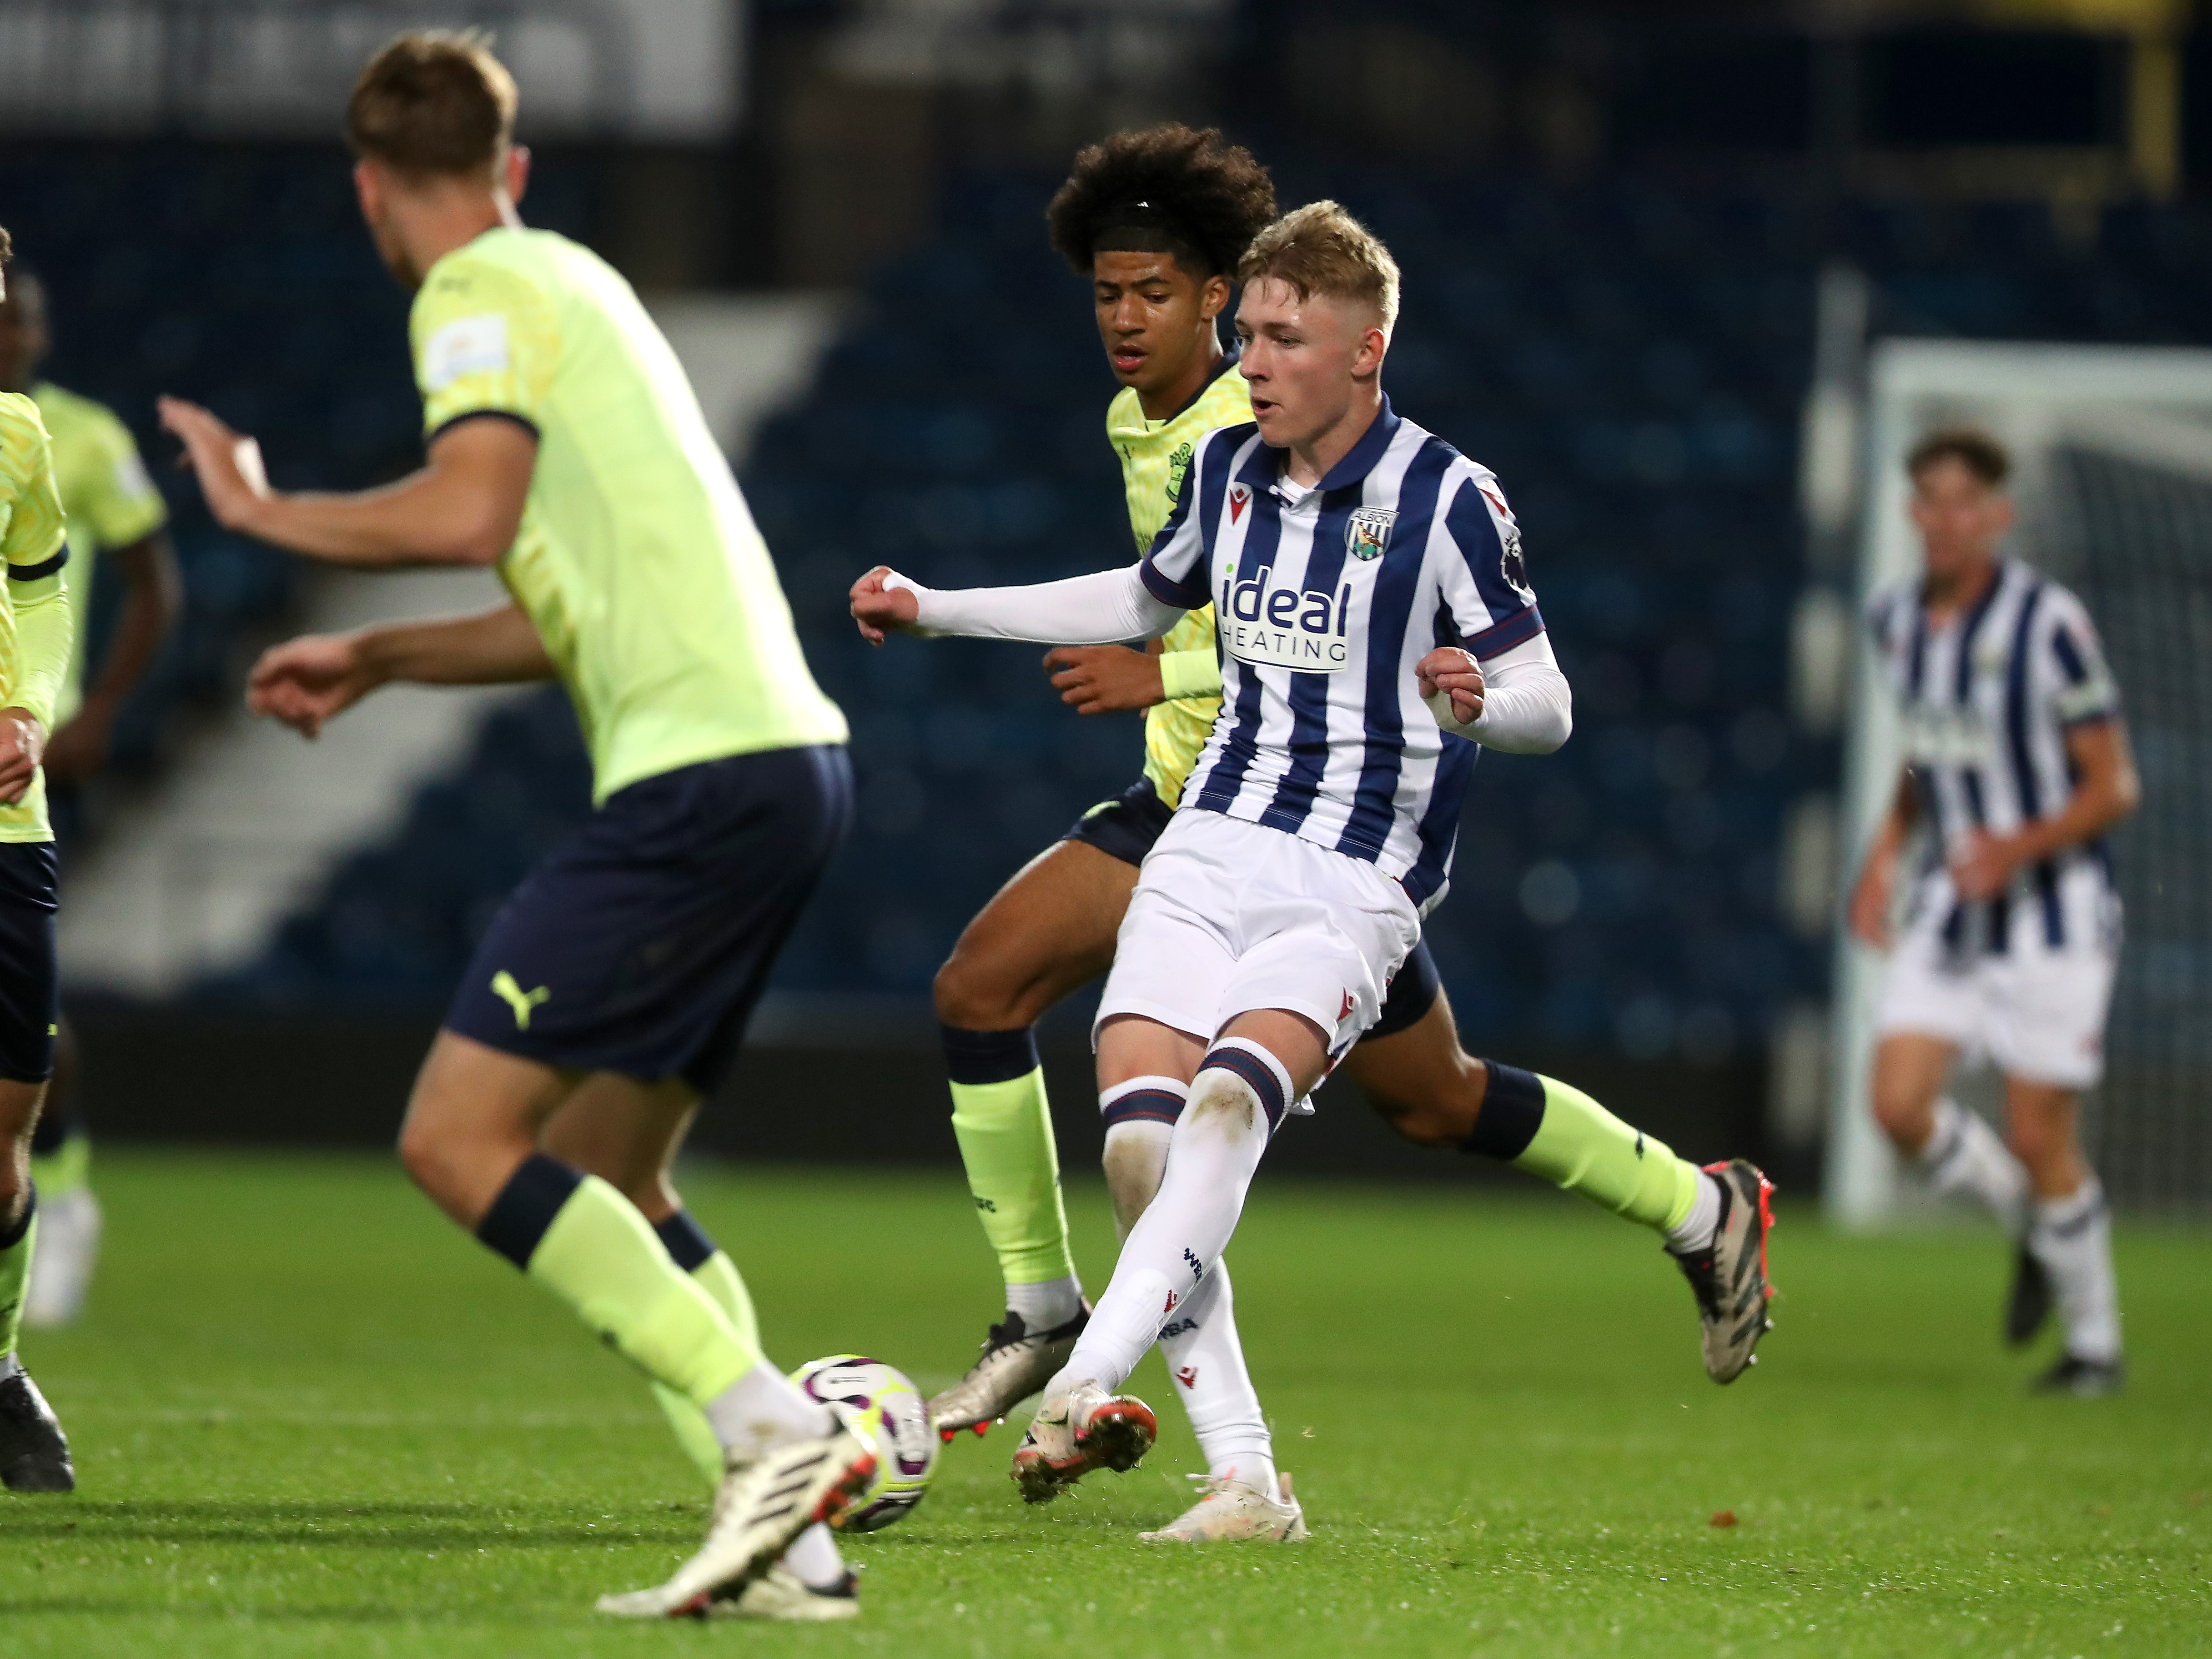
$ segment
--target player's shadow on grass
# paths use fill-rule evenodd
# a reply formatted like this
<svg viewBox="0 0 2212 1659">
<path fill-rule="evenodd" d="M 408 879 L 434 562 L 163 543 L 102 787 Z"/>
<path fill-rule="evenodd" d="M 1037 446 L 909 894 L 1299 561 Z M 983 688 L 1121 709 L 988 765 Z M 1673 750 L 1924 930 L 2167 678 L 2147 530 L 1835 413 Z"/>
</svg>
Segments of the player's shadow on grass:
<svg viewBox="0 0 2212 1659">
<path fill-rule="evenodd" d="M 697 1540 L 702 1510 L 697 1505 L 668 1505 L 585 1522 L 562 1518 L 535 1521 L 524 1515 L 461 1504 L 356 1504 L 234 1501 L 171 1504 L 78 1500 L 35 1508 L 10 1506 L 0 1513 L 0 1538 L 70 1540 L 85 1545 L 127 1540 L 207 1544 L 293 1544 L 356 1549 L 416 1549 L 489 1546 L 510 1548 L 630 1542 L 691 1547 Z"/>
</svg>

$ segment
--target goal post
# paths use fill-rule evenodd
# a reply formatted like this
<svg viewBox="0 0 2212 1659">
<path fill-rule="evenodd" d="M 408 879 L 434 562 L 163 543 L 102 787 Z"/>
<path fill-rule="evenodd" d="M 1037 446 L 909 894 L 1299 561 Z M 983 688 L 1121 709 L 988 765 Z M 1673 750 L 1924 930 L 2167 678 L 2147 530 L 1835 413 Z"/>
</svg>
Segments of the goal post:
<svg viewBox="0 0 2212 1659">
<path fill-rule="evenodd" d="M 2212 350 L 1888 339 L 1873 348 L 1868 365 L 1856 592 L 1862 613 L 1874 593 L 1915 575 L 1921 554 L 1909 520 L 1905 456 L 1932 427 L 1966 422 L 1988 429 L 2013 453 L 2019 523 L 2008 549 L 2080 594 L 2098 627 L 2121 692 L 2144 781 L 2143 806 L 2113 838 L 2125 928 L 2107 1043 L 2107 1073 L 2084 1119 L 2090 1152 L 2116 1200 L 2170 1210 L 2212 1210 Z M 1848 1226 L 1878 1226 L 1909 1201 L 1893 1153 L 1872 1121 L 1869 1095 L 1874 1021 L 1883 963 L 1838 926 L 1833 969 L 1833 1061 L 1823 1188 L 1828 1215 Z M 1842 810 L 1843 894 L 1891 799 L 1900 762 L 1899 721 L 1862 628 L 1848 729 Z"/>
</svg>

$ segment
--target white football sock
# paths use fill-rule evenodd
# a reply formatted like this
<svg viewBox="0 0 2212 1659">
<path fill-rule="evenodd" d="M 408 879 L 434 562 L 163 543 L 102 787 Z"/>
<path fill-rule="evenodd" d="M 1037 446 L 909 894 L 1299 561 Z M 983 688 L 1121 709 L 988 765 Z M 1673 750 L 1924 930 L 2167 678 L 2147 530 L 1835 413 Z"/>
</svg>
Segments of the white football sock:
<svg viewBox="0 0 2212 1659">
<path fill-rule="evenodd" d="M 2028 1184 L 2026 1171 L 1994 1129 L 1979 1115 L 1946 1096 L 1936 1102 L 1934 1128 L 1917 1159 L 1936 1189 L 1947 1196 L 1974 1198 L 1990 1210 L 2010 1232 L 2020 1233 L 2027 1223 Z"/>
<path fill-rule="evenodd" d="M 817 1522 L 801 1533 L 787 1549 L 782 1563 L 805 1584 L 816 1589 L 832 1589 L 842 1584 L 847 1569 L 836 1547 L 830 1527 Z"/>
<path fill-rule="evenodd" d="M 1699 1170 L 1695 1198 L 1691 1210 L 1680 1224 L 1665 1231 L 1666 1249 L 1678 1255 L 1697 1255 L 1711 1247 L 1717 1233 L 1722 1214 L 1722 1188 L 1718 1178 L 1708 1171 Z"/>
<path fill-rule="evenodd" d="M 1077 1380 L 1093 1379 L 1109 1393 L 1120 1387 L 1175 1313 L 1218 1260 L 1232 1233 L 1274 1124 L 1291 1098 L 1289 1079 L 1279 1062 L 1256 1044 L 1228 1038 L 1218 1042 L 1192 1083 L 1188 1105 L 1175 1127 L 1160 1190 L 1130 1232 L 1118 1259 L 1114 1275 L 1064 1370 L 1047 1386 L 1047 1395 L 1057 1394 Z"/>
<path fill-rule="evenodd" d="M 1271 1433 L 1249 1376 L 1235 1321 L 1233 1291 L 1225 1259 L 1218 1261 L 1160 1331 L 1159 1345 L 1212 1477 L 1231 1478 L 1273 1496 L 1277 1489 Z"/>
<path fill-rule="evenodd" d="M 1080 1312 L 1082 1304 L 1080 1283 L 1077 1276 L 1070 1275 L 1040 1283 L 1006 1286 L 1006 1303 L 1010 1310 L 1021 1316 L 1025 1330 L 1032 1334 L 1048 1331 L 1069 1322 Z"/>
<path fill-rule="evenodd" d="M 705 1406 L 703 1412 L 728 1457 L 739 1463 L 754 1462 L 774 1447 L 791 1441 L 823 1437 L 830 1433 L 837 1420 L 826 1407 L 809 1398 L 771 1364 L 765 1361 L 755 1366 Z"/>
<path fill-rule="evenodd" d="M 2069 1196 L 2037 1201 L 2028 1245 L 2051 1277 L 2064 1331 L 2066 1352 L 2080 1358 L 2110 1364 L 2121 1354 L 2120 1319 L 2111 1248 L 2110 1213 L 2100 1183 L 2093 1176 Z"/>
</svg>

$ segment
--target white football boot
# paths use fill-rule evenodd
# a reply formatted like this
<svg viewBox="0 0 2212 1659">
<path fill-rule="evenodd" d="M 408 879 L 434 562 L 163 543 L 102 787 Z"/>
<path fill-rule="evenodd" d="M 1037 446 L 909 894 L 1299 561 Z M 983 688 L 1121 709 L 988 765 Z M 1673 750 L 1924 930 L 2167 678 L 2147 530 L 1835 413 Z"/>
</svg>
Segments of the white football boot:
<svg viewBox="0 0 2212 1659">
<path fill-rule="evenodd" d="M 829 1589 L 814 1589 L 780 1562 L 735 1595 L 719 1597 L 711 1603 L 710 1617 L 790 1622 L 825 1622 L 854 1619 L 859 1613 L 858 1578 L 849 1569 L 840 1583 Z"/>
<path fill-rule="evenodd" d="M 1202 1490 L 1198 1503 L 1165 1528 L 1139 1534 L 1139 1541 L 1192 1544 L 1259 1540 L 1296 1543 L 1308 1537 L 1302 1509 L 1293 1496 L 1291 1476 L 1285 1472 L 1279 1474 L 1279 1496 L 1224 1477 L 1191 1476 Z"/>
<path fill-rule="evenodd" d="M 601 1597 L 596 1605 L 601 1613 L 629 1618 L 706 1617 L 718 1599 L 737 1597 L 772 1567 L 799 1534 L 819 1521 L 835 1526 L 873 1479 L 878 1458 L 875 1449 L 842 1419 L 830 1434 L 778 1447 L 753 1464 L 730 1469 L 716 1495 L 709 1531 L 702 1548 L 661 1587 Z"/>
<path fill-rule="evenodd" d="M 52 1328 L 74 1323 L 82 1311 L 96 1266 L 104 1224 L 101 1207 L 89 1187 L 78 1186 L 49 1199 L 42 1194 L 39 1205 L 39 1240 L 30 1267 L 22 1312 L 23 1323 L 35 1328 Z"/>
<path fill-rule="evenodd" d="M 933 1398 L 928 1404 L 929 1417 L 944 1441 L 950 1442 L 959 1430 L 969 1429 L 981 1436 L 1026 1398 L 1038 1392 L 1067 1362 L 1092 1310 L 1086 1303 L 1076 1316 L 1057 1327 L 1040 1332 L 1030 1332 L 1021 1315 L 1010 1310 L 1004 1322 L 992 1325 L 977 1361 L 957 1383 Z"/>
<path fill-rule="evenodd" d="M 1012 1475 L 1027 1504 L 1049 1502 L 1087 1474 L 1100 1468 L 1120 1473 L 1135 1468 L 1157 1439 L 1157 1420 L 1150 1407 L 1134 1396 L 1109 1395 L 1097 1382 L 1085 1379 L 1060 1395 L 1046 1395 L 1014 1455 Z"/>
</svg>

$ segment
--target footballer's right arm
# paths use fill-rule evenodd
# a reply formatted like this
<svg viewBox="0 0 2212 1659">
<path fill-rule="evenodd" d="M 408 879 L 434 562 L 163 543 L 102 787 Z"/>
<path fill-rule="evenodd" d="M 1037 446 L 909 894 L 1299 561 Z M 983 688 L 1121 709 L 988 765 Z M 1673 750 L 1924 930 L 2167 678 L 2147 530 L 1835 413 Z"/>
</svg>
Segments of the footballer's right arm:
<svg viewBox="0 0 2212 1659">
<path fill-rule="evenodd" d="M 1902 851 L 1916 820 L 1919 805 L 1910 767 L 1901 769 L 1893 801 L 1869 848 L 1850 898 L 1847 919 L 1851 931 L 1863 943 L 1876 950 L 1887 950 L 1892 943 L 1891 917 L 1894 901 L 1896 872 Z"/>
<path fill-rule="evenodd" d="M 396 682 L 447 685 L 525 683 L 552 678 L 556 671 L 533 625 L 520 608 L 511 605 L 472 616 L 374 626 L 346 634 L 305 636 L 270 648 L 257 661 L 250 678 L 246 703 L 253 713 L 278 720 L 313 739 L 326 721 L 381 685 Z"/>
<path fill-rule="evenodd" d="M 930 589 L 884 566 L 865 574 L 850 592 L 851 611 L 864 639 L 879 646 L 889 631 L 1069 644 L 1106 644 L 1164 635 L 1189 607 L 1169 603 L 1155 596 L 1142 578 L 1142 565 L 1028 586 L 940 591 Z"/>
<path fill-rule="evenodd" d="M 213 515 L 226 527 L 325 563 L 366 568 L 491 565 L 512 545 L 522 517 L 538 452 L 535 428 L 492 410 L 472 411 L 448 423 L 429 440 L 424 467 L 390 484 L 349 494 L 274 491 L 268 484 L 256 441 L 230 428 L 210 411 L 184 400 L 164 397 L 159 405 L 162 425 L 179 438 Z"/>
</svg>

